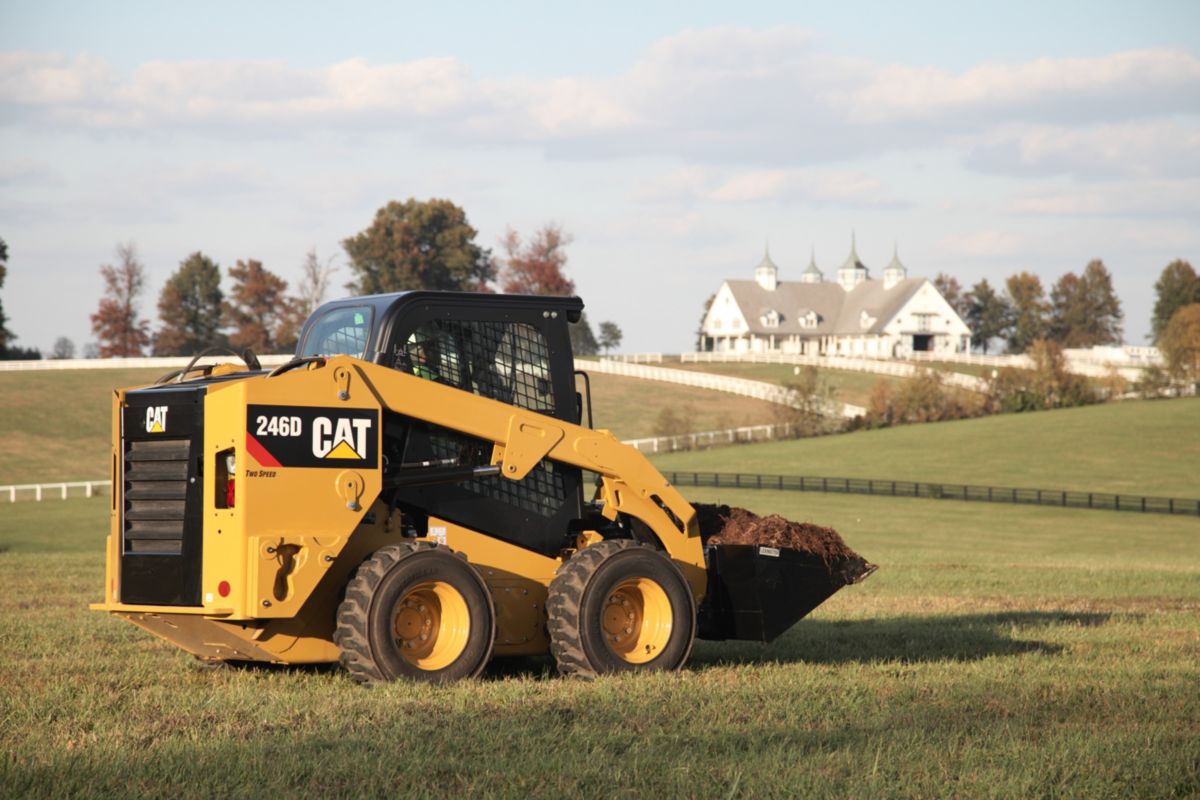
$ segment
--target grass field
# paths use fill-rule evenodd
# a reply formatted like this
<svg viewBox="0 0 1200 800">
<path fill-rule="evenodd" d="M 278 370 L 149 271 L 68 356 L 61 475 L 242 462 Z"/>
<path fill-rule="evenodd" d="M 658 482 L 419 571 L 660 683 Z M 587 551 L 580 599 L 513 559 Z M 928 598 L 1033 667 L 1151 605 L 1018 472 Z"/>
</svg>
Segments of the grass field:
<svg viewBox="0 0 1200 800">
<path fill-rule="evenodd" d="M 0 453 L 0 485 L 105 479 L 109 473 L 111 393 L 114 388 L 147 384 L 165 371 L 164 369 L 40 371 L 0 373 Z M 772 422 L 773 406 L 767 402 L 707 390 L 595 373 L 592 377 L 594 419 L 597 426 L 610 428 L 622 440 L 653 436 L 658 413 L 666 406 L 687 412 L 692 430 L 701 431 Z"/>
<path fill-rule="evenodd" d="M 871 391 L 878 381 L 883 380 L 896 388 L 908 380 L 904 378 L 832 369 L 819 369 L 822 378 L 835 389 L 837 401 L 865 407 L 868 403 Z M 785 384 L 796 380 L 794 365 L 738 363 L 687 363 L 670 366 L 689 370 L 706 372 L 774 383 Z"/>
<path fill-rule="evenodd" d="M 400 684 L 366 690 L 327 669 L 199 669 L 187 656 L 127 624 L 84 608 L 100 596 L 107 499 L 15 504 L 0 514 L 0 723 L 0 782 L 7 796 L 52 797 L 408 796 L 763 797 L 1196 797 L 1200 792 L 1200 546 L 1200 521 L 1142 515 L 902 500 L 706 490 L 692 499 L 727 502 L 834 526 L 881 570 L 862 586 L 847 588 L 772 645 L 701 642 L 682 673 L 576 681 L 556 679 L 542 660 L 498 664 L 483 679 L 443 688 Z"/>
<path fill-rule="evenodd" d="M 1130 401 L 1089 407 L 910 426 L 825 437 L 659 456 L 655 460 L 660 469 L 770 473 L 931 481 L 1200 498 L 1200 398 L 1163 401 Z"/>
</svg>

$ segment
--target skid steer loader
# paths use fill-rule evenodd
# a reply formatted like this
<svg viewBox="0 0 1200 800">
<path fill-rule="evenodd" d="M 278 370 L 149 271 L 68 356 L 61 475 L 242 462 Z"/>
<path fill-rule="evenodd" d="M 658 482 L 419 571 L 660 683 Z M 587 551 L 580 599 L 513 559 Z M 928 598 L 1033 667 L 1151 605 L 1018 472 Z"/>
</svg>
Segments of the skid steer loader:
<svg viewBox="0 0 1200 800">
<path fill-rule="evenodd" d="M 588 376 L 575 372 L 567 325 L 581 318 L 580 299 L 416 291 L 327 302 L 304 324 L 295 358 L 268 372 L 246 353 L 244 365 L 190 366 L 149 386 L 115 391 L 112 401 L 112 501 L 104 600 L 91 608 L 116 614 L 208 662 L 341 663 L 356 682 L 370 683 L 405 678 L 444 681 L 477 675 L 494 656 L 552 654 L 561 673 L 585 676 L 629 670 L 677 669 L 687 660 L 695 638 L 772 640 L 839 589 L 870 572 L 860 558 L 832 565 L 799 551 L 742 545 L 703 547 L 694 509 L 637 450 L 592 427 Z"/>
</svg>

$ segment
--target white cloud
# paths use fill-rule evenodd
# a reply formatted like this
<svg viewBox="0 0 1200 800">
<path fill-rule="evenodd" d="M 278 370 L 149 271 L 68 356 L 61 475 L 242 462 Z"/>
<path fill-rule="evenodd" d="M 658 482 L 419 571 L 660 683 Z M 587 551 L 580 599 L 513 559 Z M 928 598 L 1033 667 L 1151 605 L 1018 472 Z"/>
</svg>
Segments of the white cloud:
<svg viewBox="0 0 1200 800">
<path fill-rule="evenodd" d="M 982 259 L 1011 257 L 1021 252 L 1023 244 L 1020 238 L 1012 232 L 993 230 L 981 230 L 972 232 L 951 234 L 944 237 L 936 244 L 940 255 L 968 259 Z"/>
<path fill-rule="evenodd" d="M 843 171 L 809 168 L 752 170 L 740 172 L 714 168 L 685 167 L 651 179 L 635 194 L 639 199 L 664 202 L 699 201 L 732 204 L 762 203 L 792 203 L 814 205 L 837 205 L 863 208 L 901 205 L 878 179 L 857 171 Z"/>
<path fill-rule="evenodd" d="M 1069 175 L 1085 179 L 1114 178 L 1179 178 L 1200 176 L 1200 127 L 1186 125 L 1174 118 L 1072 128 L 1061 126 L 1033 126 L 1000 133 L 975 146 L 967 158 L 967 166 L 986 172 L 1034 176 Z"/>
<path fill-rule="evenodd" d="M 862 155 L 916 148 L 973 146 L 972 164 L 983 170 L 1020 174 L 1056 172 L 1125 174 L 1164 173 L 1163 143 L 1178 133 L 1177 154 L 1195 166 L 1200 105 L 1200 58 L 1171 48 L 1128 51 L 1093 58 L 1041 59 L 1018 64 L 985 64 L 960 72 L 837 57 L 821 50 L 811 33 L 790 26 L 760 30 L 721 28 L 685 32 L 659 40 L 621 74 L 597 78 L 566 74 L 546 79 L 477 76 L 455 57 L 380 64 L 357 58 L 315 68 L 299 68 L 281 61 L 154 61 L 122 76 L 100 59 L 25 52 L 0 54 L 0 121 L 43 129 L 185 130 L 212 136 L 300 136 L 330 130 L 424 137 L 422 141 L 537 147 L 554 156 L 586 159 L 616 156 L 667 156 L 708 165 L 749 164 L 764 171 L 723 189 L 732 198 L 786 196 L 795 182 L 771 170 L 845 161 Z M 831 200 L 843 193 L 861 197 L 870 187 L 809 188 Z"/>
<path fill-rule="evenodd" d="M 1096 217 L 1140 217 L 1147 216 L 1176 217 L 1193 220 L 1200 219 L 1200 179 L 1170 181 L 1145 181 L 1132 184 L 1125 182 L 1095 183 L 1084 188 L 1026 192 L 1014 198 L 1010 206 L 1012 212 L 1024 215 L 1034 215 Z"/>
</svg>

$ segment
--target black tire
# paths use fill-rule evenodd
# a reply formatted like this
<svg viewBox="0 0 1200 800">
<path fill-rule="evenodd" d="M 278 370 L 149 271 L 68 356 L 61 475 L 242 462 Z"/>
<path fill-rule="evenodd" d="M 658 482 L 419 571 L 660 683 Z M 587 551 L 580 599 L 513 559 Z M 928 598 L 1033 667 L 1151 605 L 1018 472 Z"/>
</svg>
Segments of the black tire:
<svg viewBox="0 0 1200 800">
<path fill-rule="evenodd" d="M 495 635 L 495 611 L 491 595 L 479 574 L 461 555 L 427 542 L 411 542 L 385 546 L 360 565 L 348 584 L 343 602 L 339 605 L 334 640 L 341 649 L 340 663 L 357 683 L 379 683 L 405 678 L 434 682 L 447 682 L 479 675 L 491 657 Z"/>
<path fill-rule="evenodd" d="M 629 671 L 674 670 L 681 668 L 691 653 L 696 631 L 696 606 L 694 596 L 678 567 L 665 555 L 648 545 L 626 539 L 601 542 L 580 550 L 561 566 L 550 586 L 547 607 L 551 650 L 561 674 L 585 677 Z"/>
</svg>

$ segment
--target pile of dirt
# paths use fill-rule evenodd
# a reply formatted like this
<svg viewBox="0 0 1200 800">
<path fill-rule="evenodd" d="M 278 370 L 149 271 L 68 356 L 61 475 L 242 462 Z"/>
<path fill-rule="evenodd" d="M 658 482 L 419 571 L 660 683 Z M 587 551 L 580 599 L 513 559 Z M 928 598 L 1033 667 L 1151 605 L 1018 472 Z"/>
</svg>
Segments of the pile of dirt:
<svg viewBox="0 0 1200 800">
<path fill-rule="evenodd" d="M 831 574 L 849 567 L 855 572 L 874 568 L 851 549 L 834 529 L 806 523 L 791 522 L 778 515 L 760 516 L 746 509 L 721 505 L 695 504 L 702 540 L 705 544 L 722 545 L 751 545 L 793 549 L 819 557 Z"/>
</svg>

